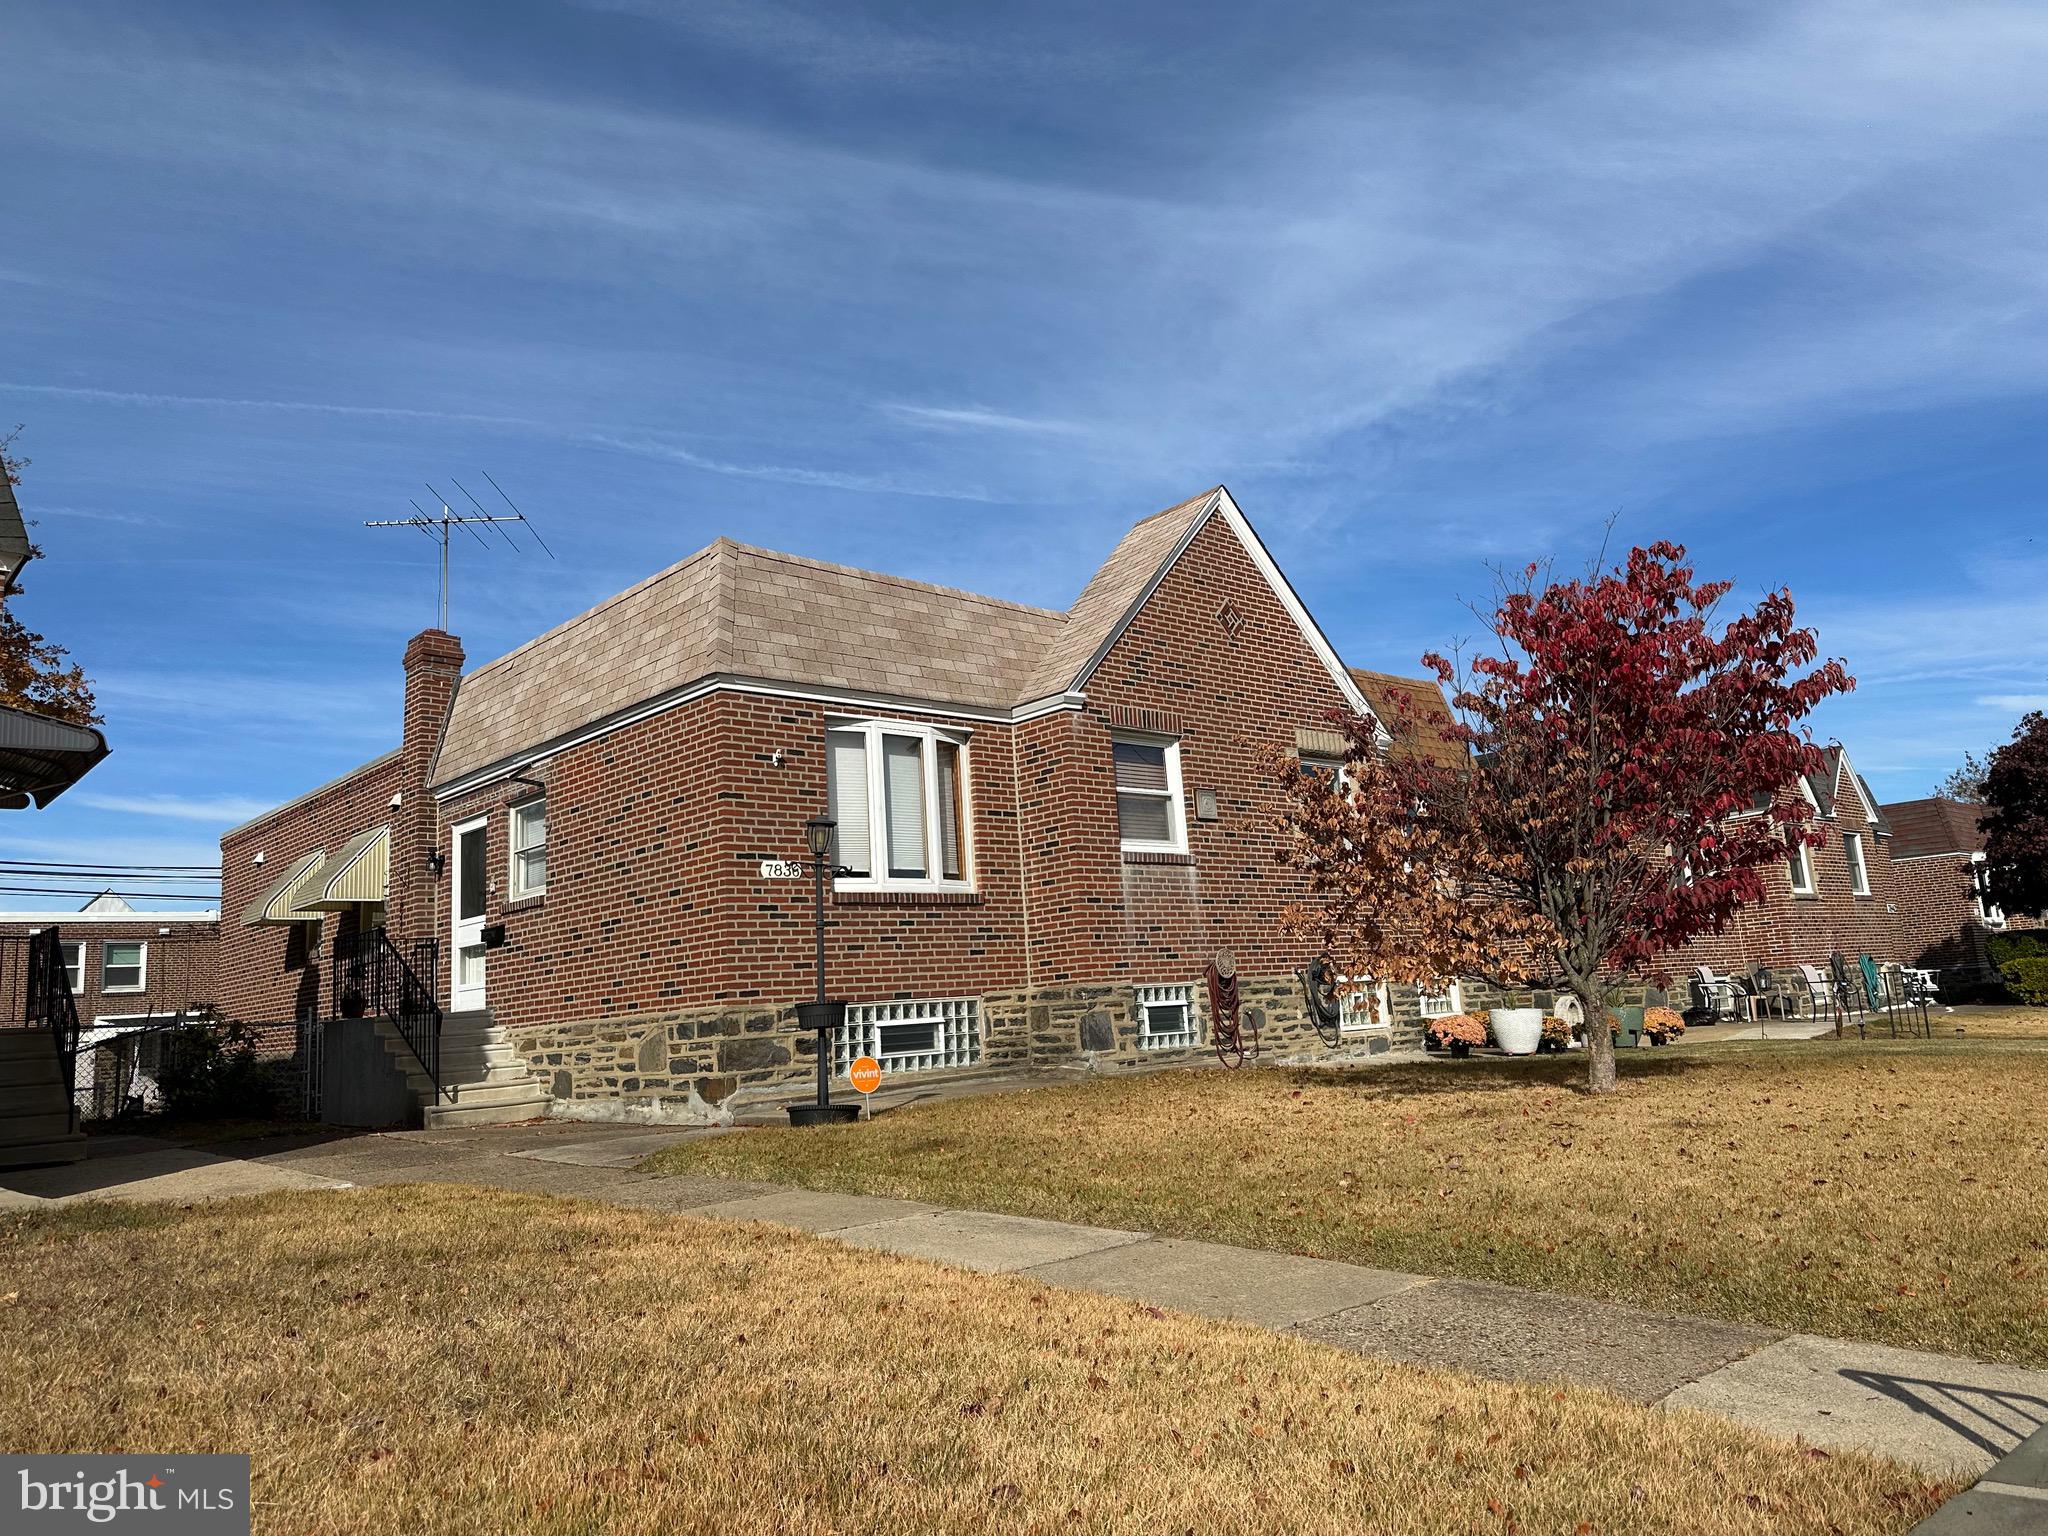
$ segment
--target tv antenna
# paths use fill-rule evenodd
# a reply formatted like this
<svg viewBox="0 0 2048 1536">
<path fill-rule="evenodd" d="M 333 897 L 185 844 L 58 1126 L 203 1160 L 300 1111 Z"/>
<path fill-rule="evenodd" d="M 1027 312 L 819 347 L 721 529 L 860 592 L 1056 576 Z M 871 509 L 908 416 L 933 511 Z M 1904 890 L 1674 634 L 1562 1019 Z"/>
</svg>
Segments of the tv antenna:
<svg viewBox="0 0 2048 1536">
<path fill-rule="evenodd" d="M 483 472 L 484 477 L 511 510 L 510 515 L 492 513 L 452 476 L 450 481 L 475 509 L 474 514 L 453 511 L 450 501 L 429 483 L 425 486 L 439 507 L 438 514 L 429 512 L 415 500 L 409 500 L 415 515 L 405 519 L 367 520 L 363 526 L 373 528 L 397 527 L 417 529 L 439 544 L 439 581 L 438 628 L 446 632 L 449 621 L 449 551 L 452 529 L 462 528 L 488 552 L 493 546 L 477 531 L 479 526 L 488 526 L 516 553 L 524 553 L 502 524 L 520 524 L 552 561 L 552 551 L 524 513 L 510 499 L 487 470 Z"/>
</svg>

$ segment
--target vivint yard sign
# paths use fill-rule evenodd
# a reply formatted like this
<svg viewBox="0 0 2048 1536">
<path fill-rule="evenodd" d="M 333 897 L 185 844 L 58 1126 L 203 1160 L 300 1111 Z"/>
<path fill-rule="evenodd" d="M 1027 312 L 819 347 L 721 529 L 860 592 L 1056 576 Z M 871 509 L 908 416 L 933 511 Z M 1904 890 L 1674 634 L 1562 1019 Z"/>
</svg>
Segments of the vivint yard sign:
<svg viewBox="0 0 2048 1536">
<path fill-rule="evenodd" d="M 0 1531 L 12 1536 L 71 1536 L 75 1533 L 146 1533 L 150 1536 L 249 1536 L 250 1459 L 249 1455 L 207 1454 L 168 1456 L 96 1455 L 0 1456 Z"/>
</svg>

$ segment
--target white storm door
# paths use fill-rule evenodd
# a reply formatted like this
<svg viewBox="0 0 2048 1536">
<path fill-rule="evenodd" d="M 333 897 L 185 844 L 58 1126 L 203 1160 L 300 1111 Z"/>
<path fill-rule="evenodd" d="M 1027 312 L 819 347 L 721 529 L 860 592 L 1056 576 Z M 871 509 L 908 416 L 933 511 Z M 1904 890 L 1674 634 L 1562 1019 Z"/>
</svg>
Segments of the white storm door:
<svg viewBox="0 0 2048 1536">
<path fill-rule="evenodd" d="M 487 819 L 482 818 L 454 826 L 451 877 L 451 1011 L 462 1012 L 486 1007 L 485 975 L 486 953 L 481 936 L 485 918 L 488 865 L 486 850 Z"/>
</svg>

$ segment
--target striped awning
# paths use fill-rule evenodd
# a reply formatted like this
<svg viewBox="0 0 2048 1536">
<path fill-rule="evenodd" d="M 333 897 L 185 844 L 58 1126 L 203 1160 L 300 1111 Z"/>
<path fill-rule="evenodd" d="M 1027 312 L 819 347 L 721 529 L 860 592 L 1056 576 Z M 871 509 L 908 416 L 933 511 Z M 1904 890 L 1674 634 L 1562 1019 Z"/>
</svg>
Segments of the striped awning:
<svg viewBox="0 0 2048 1536">
<path fill-rule="evenodd" d="M 243 926 L 273 926 L 321 920 L 324 914 L 316 910 L 304 910 L 300 903 L 324 862 L 324 852 L 315 851 L 294 861 L 267 891 L 249 904 L 242 914 Z"/>
<path fill-rule="evenodd" d="M 307 883 L 296 904 L 303 910 L 338 911 L 356 904 L 383 904 L 386 899 L 389 858 L 389 829 L 382 827 L 355 836 L 334 856 L 326 860 Z"/>
</svg>

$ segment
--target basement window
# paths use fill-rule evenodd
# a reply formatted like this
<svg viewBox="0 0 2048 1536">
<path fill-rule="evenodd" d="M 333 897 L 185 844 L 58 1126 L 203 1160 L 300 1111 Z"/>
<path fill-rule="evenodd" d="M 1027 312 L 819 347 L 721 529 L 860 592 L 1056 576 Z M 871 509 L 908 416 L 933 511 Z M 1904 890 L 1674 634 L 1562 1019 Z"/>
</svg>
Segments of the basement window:
<svg viewBox="0 0 2048 1536">
<path fill-rule="evenodd" d="M 1421 1016 L 1425 1018 L 1438 1018 L 1449 1017 L 1462 1011 L 1462 988 L 1455 980 L 1441 990 L 1435 991 L 1425 988 L 1418 988 L 1418 1003 Z"/>
<path fill-rule="evenodd" d="M 1158 1050 L 1185 1048 L 1197 1044 L 1198 1035 L 1191 985 L 1140 986 L 1133 990 L 1139 1025 L 1138 1045 L 1141 1049 Z"/>
<path fill-rule="evenodd" d="M 836 863 L 847 872 L 836 881 L 840 889 L 971 890 L 970 807 L 965 733 L 895 721 L 834 721 L 827 730 L 828 805 L 836 824 Z"/>
<path fill-rule="evenodd" d="M 968 1067 L 980 1062 L 979 1000 L 971 999 L 907 1000 L 849 1005 L 845 1028 L 839 1035 L 835 1056 L 836 1071 L 843 1076 L 856 1058 L 865 1055 L 875 1058 L 887 1072 L 909 1072 Z"/>
</svg>

